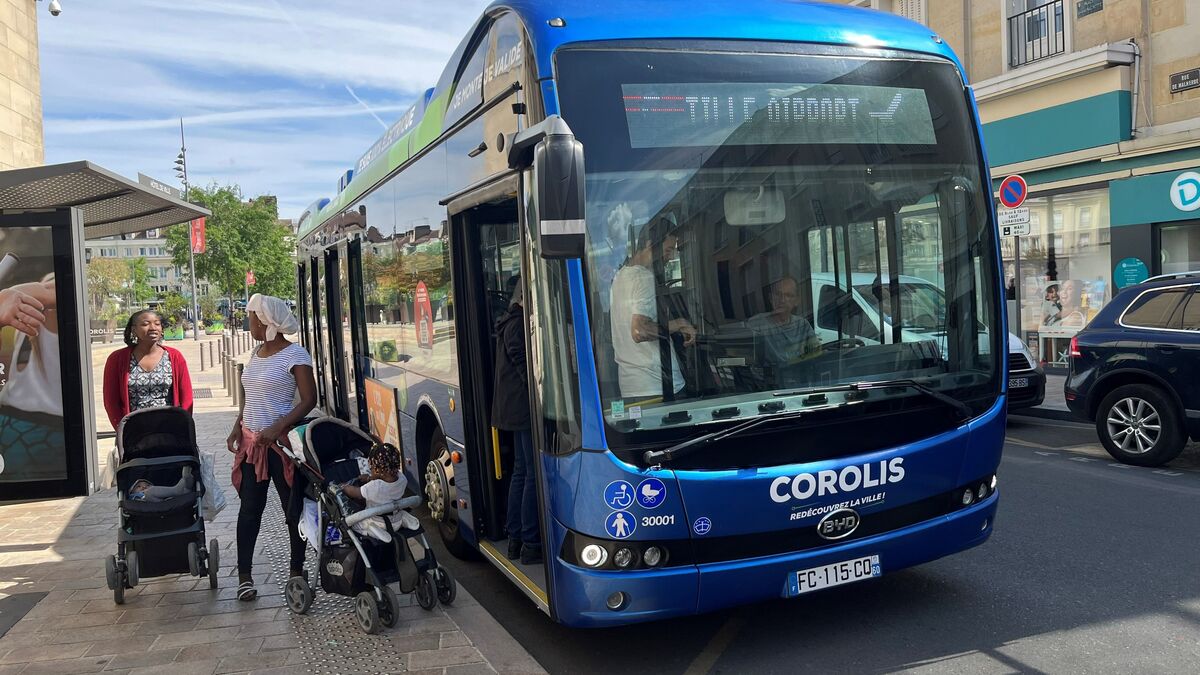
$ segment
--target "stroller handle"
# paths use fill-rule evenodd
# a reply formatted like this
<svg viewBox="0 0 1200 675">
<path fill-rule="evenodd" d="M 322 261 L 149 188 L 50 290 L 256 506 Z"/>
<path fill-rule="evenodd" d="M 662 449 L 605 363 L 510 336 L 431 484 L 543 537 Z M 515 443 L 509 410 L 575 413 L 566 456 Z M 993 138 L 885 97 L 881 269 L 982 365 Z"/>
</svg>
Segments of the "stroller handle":
<svg viewBox="0 0 1200 675">
<path fill-rule="evenodd" d="M 418 496 L 410 496 L 390 503 L 390 504 L 373 507 L 359 511 L 346 518 L 346 526 L 351 527 L 371 517 L 385 515 L 415 507 L 420 506 L 422 502 L 422 498 Z"/>
</svg>

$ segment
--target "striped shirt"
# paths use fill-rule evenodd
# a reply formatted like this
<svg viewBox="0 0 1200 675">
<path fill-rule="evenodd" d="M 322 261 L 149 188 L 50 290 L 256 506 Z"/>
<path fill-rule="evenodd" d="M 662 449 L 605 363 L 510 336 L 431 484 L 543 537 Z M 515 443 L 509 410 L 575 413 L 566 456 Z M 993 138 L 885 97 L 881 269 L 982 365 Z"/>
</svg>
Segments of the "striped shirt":
<svg viewBox="0 0 1200 675">
<path fill-rule="evenodd" d="M 256 350 L 242 374 L 242 382 L 245 392 L 245 400 L 243 412 L 243 425 L 252 432 L 260 432 L 291 412 L 299 394 L 293 370 L 296 366 L 312 366 L 312 358 L 300 344 L 292 343 L 279 352 L 267 357 L 259 357 Z"/>
</svg>

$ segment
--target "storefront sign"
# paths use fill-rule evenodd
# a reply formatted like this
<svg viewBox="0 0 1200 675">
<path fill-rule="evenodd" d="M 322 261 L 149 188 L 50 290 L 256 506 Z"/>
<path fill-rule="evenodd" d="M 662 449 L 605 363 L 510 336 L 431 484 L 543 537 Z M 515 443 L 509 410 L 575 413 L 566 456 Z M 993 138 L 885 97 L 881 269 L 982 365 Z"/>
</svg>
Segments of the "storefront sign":
<svg viewBox="0 0 1200 675">
<path fill-rule="evenodd" d="M 1178 209 L 1185 212 L 1200 210 L 1200 172 L 1184 172 L 1175 177 L 1170 188 L 1170 197 L 1173 205 Z"/>
<path fill-rule="evenodd" d="M 1197 165 L 1181 171 L 1170 171 L 1110 181 L 1110 222 L 1113 227 L 1188 220 L 1195 219 L 1200 210 L 1200 162 Z"/>
<path fill-rule="evenodd" d="M 1123 259 L 1117 263 L 1113 276 L 1113 282 L 1116 287 L 1120 289 L 1143 282 L 1149 277 L 1148 269 L 1146 265 L 1142 260 L 1132 257 L 1128 257 Z"/>
<path fill-rule="evenodd" d="M 1103 0 L 1078 0 L 1076 3 L 1077 18 L 1081 18 L 1103 10 L 1104 6 Z"/>
<path fill-rule="evenodd" d="M 1173 94 L 1200 87 L 1200 68 L 1193 68 L 1193 69 L 1169 75 L 1170 89 L 1170 93 Z"/>
</svg>

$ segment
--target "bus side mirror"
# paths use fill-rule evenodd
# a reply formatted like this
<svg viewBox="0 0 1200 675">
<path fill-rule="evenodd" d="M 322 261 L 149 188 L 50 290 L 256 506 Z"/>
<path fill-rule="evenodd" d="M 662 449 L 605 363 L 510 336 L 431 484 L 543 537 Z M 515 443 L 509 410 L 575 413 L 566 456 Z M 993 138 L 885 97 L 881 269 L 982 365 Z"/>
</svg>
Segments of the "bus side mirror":
<svg viewBox="0 0 1200 675">
<path fill-rule="evenodd" d="M 541 257 L 549 259 L 583 258 L 585 252 L 586 224 L 584 212 L 585 192 L 583 149 L 565 122 L 558 115 L 552 115 L 542 122 L 517 134 L 510 148 L 509 161 L 511 169 L 533 166 L 536 186 L 539 246 Z"/>
</svg>

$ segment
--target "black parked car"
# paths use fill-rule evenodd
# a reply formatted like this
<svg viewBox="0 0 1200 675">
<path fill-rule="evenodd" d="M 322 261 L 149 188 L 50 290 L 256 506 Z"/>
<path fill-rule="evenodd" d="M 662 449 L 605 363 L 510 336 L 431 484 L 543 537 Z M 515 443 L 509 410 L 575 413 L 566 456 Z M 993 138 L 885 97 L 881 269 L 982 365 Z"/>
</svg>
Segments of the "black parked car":
<svg viewBox="0 0 1200 675">
<path fill-rule="evenodd" d="M 1039 406 L 1043 403 L 1045 390 L 1045 375 L 1043 369 L 1020 338 L 1010 333 L 1009 338 L 1008 397 L 1008 410 Z"/>
<path fill-rule="evenodd" d="M 1064 392 L 1068 406 L 1074 413 L 1094 421 L 1101 441 L 1111 456 L 1124 463 L 1156 467 L 1178 456 L 1189 438 L 1200 439 L 1200 273 L 1159 276 L 1121 291 L 1070 343 L 1070 369 Z"/>
</svg>

